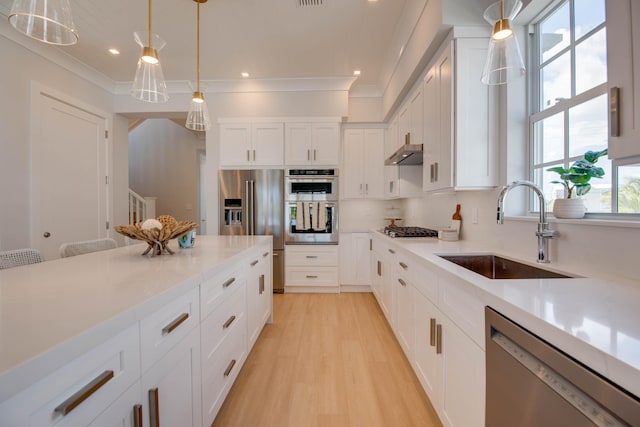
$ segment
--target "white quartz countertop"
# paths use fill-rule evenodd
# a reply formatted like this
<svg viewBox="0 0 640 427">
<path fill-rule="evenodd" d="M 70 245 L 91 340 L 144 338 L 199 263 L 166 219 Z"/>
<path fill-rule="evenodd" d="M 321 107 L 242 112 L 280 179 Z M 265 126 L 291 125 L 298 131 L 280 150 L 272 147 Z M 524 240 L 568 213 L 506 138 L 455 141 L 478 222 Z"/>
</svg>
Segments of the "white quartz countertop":
<svg viewBox="0 0 640 427">
<path fill-rule="evenodd" d="M 174 297 L 196 286 L 216 268 L 241 258 L 246 250 L 270 240 L 271 236 L 198 236 L 195 246 L 190 249 L 179 249 L 176 240 L 169 243 L 175 255 L 140 256 L 146 247 L 144 243 L 26 266 L 0 270 L 0 402 L 57 369 L 57 364 L 84 353 L 169 302 Z"/>
<path fill-rule="evenodd" d="M 414 255 L 471 284 L 480 290 L 486 304 L 620 386 L 640 398 L 640 282 L 608 278 L 533 279 L 519 280 L 491 280 L 437 256 L 439 254 L 492 253 L 524 263 L 578 277 L 578 272 L 563 270 L 552 264 L 540 264 L 511 257 L 507 254 L 487 250 L 464 241 L 446 242 L 431 238 L 390 238 L 376 231 L 378 236 L 397 246 L 401 250 Z"/>
</svg>

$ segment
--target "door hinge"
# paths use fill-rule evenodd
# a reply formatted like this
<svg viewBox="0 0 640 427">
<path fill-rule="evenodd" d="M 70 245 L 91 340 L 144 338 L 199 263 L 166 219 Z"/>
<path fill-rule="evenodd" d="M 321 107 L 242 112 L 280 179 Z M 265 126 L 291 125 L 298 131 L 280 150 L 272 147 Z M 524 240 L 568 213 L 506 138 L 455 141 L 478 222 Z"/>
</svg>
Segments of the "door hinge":
<svg viewBox="0 0 640 427">
<path fill-rule="evenodd" d="M 106 221 L 106 230 L 109 230 L 110 229 L 110 225 L 109 221 Z"/>
<path fill-rule="evenodd" d="M 107 130 L 105 130 L 105 139 L 108 139 L 109 135 L 109 131 Z"/>
</svg>

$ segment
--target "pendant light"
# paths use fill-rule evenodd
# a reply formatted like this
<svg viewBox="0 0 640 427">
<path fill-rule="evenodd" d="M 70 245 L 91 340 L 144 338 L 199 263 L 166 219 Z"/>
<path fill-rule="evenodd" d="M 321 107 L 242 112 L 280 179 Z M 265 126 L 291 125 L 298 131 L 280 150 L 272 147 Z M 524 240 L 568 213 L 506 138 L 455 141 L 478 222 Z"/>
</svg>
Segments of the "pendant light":
<svg viewBox="0 0 640 427">
<path fill-rule="evenodd" d="M 78 39 L 78 35 L 72 19 L 70 6 L 68 0 L 14 0 L 8 19 L 12 26 L 17 30 L 30 37 L 46 43 L 57 45 L 72 45 L 77 43 Z"/>
<path fill-rule="evenodd" d="M 152 15 L 151 0 L 148 0 L 148 32 L 134 32 L 134 38 L 137 44 L 142 48 L 142 52 L 138 62 L 135 77 L 130 94 L 135 98 L 144 101 L 154 103 L 165 102 L 169 99 L 167 89 L 158 55 L 158 53 L 167 43 L 157 34 L 152 33 L 152 26 L 151 17 Z"/>
<path fill-rule="evenodd" d="M 484 83 L 490 85 L 498 85 L 506 83 L 525 74 L 526 71 L 516 36 L 512 28 L 511 23 L 522 7 L 522 2 L 519 0 L 500 0 L 487 8 L 484 13 L 484 17 L 486 21 L 493 25 L 493 32 L 489 42 L 489 46 L 487 58 L 481 80 Z"/>
<path fill-rule="evenodd" d="M 208 109 L 203 93 L 200 90 L 200 4 L 208 2 L 206 0 L 192 0 L 197 3 L 197 39 L 196 48 L 197 52 L 196 56 L 197 60 L 196 81 L 196 91 L 192 93 L 192 98 L 185 126 L 189 129 L 197 131 L 206 131 L 210 129 L 210 121 Z"/>
</svg>

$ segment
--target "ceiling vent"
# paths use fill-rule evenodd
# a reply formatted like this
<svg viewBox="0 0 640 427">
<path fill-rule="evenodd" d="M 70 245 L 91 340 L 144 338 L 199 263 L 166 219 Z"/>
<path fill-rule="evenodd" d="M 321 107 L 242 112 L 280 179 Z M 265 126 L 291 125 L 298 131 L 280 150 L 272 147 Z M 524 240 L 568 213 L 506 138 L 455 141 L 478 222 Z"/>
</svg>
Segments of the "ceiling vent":
<svg viewBox="0 0 640 427">
<path fill-rule="evenodd" d="M 298 0 L 299 6 L 320 6 L 323 4 L 323 0 Z"/>
</svg>

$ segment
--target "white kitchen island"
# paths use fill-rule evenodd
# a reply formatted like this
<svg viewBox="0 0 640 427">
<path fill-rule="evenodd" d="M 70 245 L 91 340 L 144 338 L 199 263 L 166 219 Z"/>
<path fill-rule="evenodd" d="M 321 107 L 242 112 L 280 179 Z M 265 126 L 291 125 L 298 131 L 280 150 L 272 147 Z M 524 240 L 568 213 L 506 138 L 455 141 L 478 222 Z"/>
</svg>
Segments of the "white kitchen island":
<svg viewBox="0 0 640 427">
<path fill-rule="evenodd" d="M 173 418 L 182 420 L 180 425 L 210 425 L 262 327 L 270 319 L 272 311 L 271 269 L 272 241 L 271 236 L 199 236 L 193 249 L 178 249 L 176 240 L 170 243 L 175 255 L 140 256 L 146 246 L 141 244 L 0 271 L 0 426 L 83 425 L 136 424 L 138 416 L 144 420 L 143 425 L 153 425 L 156 413 L 169 426 Z M 74 394 L 93 381 L 104 384 L 84 399 Z"/>
</svg>

